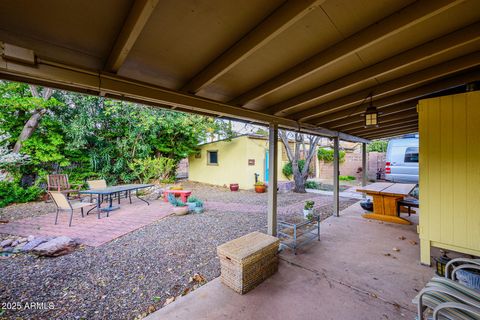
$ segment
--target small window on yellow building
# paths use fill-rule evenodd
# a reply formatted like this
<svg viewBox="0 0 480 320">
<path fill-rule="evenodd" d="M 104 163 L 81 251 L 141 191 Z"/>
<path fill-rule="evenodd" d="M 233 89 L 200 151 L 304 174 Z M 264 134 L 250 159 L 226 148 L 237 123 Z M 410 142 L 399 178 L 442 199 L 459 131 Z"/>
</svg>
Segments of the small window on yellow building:
<svg viewBox="0 0 480 320">
<path fill-rule="evenodd" d="M 207 164 L 210 165 L 218 165 L 218 151 L 216 150 L 214 151 L 207 151 Z"/>
</svg>

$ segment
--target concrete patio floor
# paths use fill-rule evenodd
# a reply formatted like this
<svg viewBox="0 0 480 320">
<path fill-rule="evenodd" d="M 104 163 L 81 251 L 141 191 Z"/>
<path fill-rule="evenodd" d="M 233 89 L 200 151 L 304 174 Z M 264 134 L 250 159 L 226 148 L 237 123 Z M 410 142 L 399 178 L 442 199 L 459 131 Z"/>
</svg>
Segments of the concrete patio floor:
<svg viewBox="0 0 480 320">
<path fill-rule="evenodd" d="M 291 251 L 285 251 L 281 254 L 280 271 L 243 297 L 222 284 L 218 278 L 145 318 L 151 320 L 190 319 L 368 319 L 414 319 L 416 310 L 410 301 L 433 275 L 433 269 L 419 264 L 419 240 L 416 231 L 417 216 L 410 217 L 414 224 L 410 226 L 392 224 L 363 219 L 360 215 L 363 211 L 357 203 L 342 212 L 340 217 L 331 217 L 322 222 L 321 241 L 311 244 L 295 256 Z"/>
</svg>

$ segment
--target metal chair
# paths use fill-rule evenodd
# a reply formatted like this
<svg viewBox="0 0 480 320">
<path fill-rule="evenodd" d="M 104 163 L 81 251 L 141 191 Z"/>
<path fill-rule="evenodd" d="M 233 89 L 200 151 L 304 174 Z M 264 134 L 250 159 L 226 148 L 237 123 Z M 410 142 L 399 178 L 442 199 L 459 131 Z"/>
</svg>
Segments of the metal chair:
<svg viewBox="0 0 480 320">
<path fill-rule="evenodd" d="M 61 192 L 56 191 L 52 191 L 48 193 L 53 200 L 57 208 L 56 209 L 55 226 L 57 223 L 59 211 L 70 211 L 69 227 L 71 227 L 72 220 L 73 216 L 73 212 L 76 208 L 81 210 L 82 218 L 84 217 L 84 213 L 83 208 L 86 207 L 95 205 L 94 203 L 86 202 L 70 202 L 66 196 Z"/>
</svg>

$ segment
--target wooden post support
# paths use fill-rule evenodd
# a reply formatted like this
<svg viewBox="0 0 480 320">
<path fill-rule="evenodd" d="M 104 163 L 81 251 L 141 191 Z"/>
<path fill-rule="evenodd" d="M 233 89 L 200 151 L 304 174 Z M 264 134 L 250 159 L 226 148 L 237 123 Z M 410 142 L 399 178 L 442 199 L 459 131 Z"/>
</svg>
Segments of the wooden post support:
<svg viewBox="0 0 480 320">
<path fill-rule="evenodd" d="M 367 161 L 367 145 L 366 143 L 362 143 L 362 185 L 363 187 L 367 185 L 368 172 Z M 363 198 L 366 198 L 366 194 L 364 192 L 363 194 Z"/>
<path fill-rule="evenodd" d="M 278 125 L 275 123 L 270 123 L 269 130 L 269 159 L 268 168 L 269 172 L 268 177 L 269 177 L 268 184 L 268 218 L 267 216 L 268 224 L 268 234 L 276 237 L 277 231 L 277 189 L 278 149 Z"/>
<path fill-rule="evenodd" d="M 334 144 L 334 151 L 333 168 L 334 172 L 333 177 L 333 203 L 334 215 L 338 217 L 339 217 L 339 173 L 340 175 L 339 166 L 339 139 L 340 138 L 337 137 L 333 138 Z"/>
</svg>

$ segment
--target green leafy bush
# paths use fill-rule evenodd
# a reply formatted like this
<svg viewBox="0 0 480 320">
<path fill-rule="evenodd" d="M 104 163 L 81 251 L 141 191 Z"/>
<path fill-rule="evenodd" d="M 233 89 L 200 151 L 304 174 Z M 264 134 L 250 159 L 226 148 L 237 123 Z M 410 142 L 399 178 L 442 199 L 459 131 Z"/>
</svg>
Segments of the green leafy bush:
<svg viewBox="0 0 480 320">
<path fill-rule="evenodd" d="M 368 152 L 386 152 L 388 144 L 388 142 L 384 140 L 375 140 L 377 141 L 372 141 L 372 142 L 368 144 L 367 149 Z"/>
<path fill-rule="evenodd" d="M 351 181 L 356 180 L 356 177 L 352 176 L 341 176 L 343 175 L 339 176 L 339 180 L 344 181 Z"/>
<path fill-rule="evenodd" d="M 319 184 L 317 182 L 313 181 L 309 180 L 311 181 L 306 181 L 305 186 L 305 188 L 310 189 L 319 189 Z"/>
<path fill-rule="evenodd" d="M 173 174 L 171 174 L 175 172 L 176 165 L 176 161 L 172 159 L 163 157 L 156 158 L 135 159 L 130 163 L 128 165 L 131 170 L 136 177 L 143 183 L 148 183 L 154 180 L 158 180 L 162 182 L 172 182 L 175 178 Z"/>
<path fill-rule="evenodd" d="M 326 162 L 332 162 L 334 158 L 334 150 L 329 148 L 319 148 L 317 152 L 318 161 L 319 160 Z M 345 160 L 345 151 L 340 150 L 339 153 L 339 160 L 340 162 L 344 162 Z"/>
<path fill-rule="evenodd" d="M 17 184 L 13 182 L 1 181 L 0 184 L 0 207 L 4 207 L 12 203 L 23 203 L 35 200 L 43 193 L 42 189 L 36 186 L 32 186 L 27 188 L 23 188 Z"/>
<path fill-rule="evenodd" d="M 293 175 L 292 163 L 290 162 L 289 162 L 285 164 L 282 169 L 282 173 L 290 180 Z M 305 165 L 305 160 L 300 160 L 299 159 L 298 164 L 300 171 L 302 171 Z"/>
</svg>

